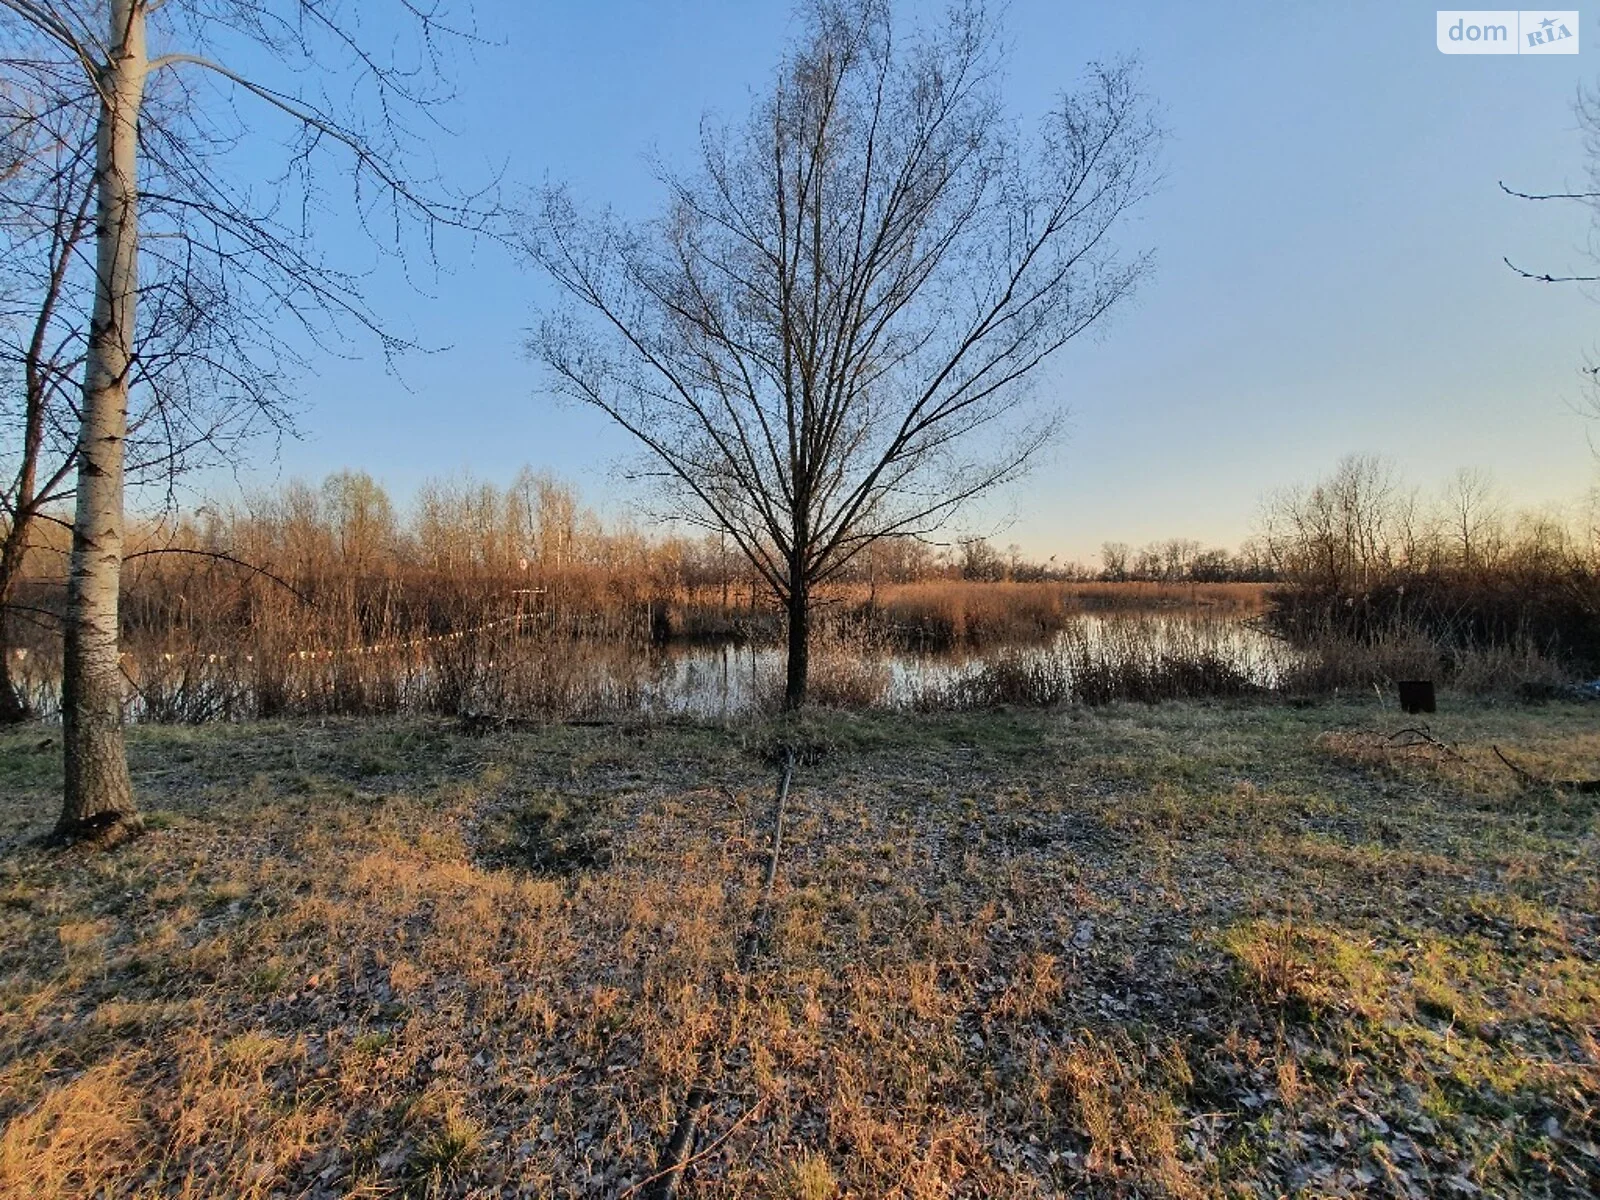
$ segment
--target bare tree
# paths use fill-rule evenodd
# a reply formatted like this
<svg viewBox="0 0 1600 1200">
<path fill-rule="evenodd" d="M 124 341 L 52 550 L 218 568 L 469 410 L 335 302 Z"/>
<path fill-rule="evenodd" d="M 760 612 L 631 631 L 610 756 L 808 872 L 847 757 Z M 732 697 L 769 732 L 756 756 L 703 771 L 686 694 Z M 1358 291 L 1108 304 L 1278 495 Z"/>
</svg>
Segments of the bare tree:
<svg viewBox="0 0 1600 1200">
<path fill-rule="evenodd" d="M 1006 578 L 1006 563 L 1000 552 L 987 540 L 982 538 L 971 538 L 960 542 L 960 577 L 966 580 L 997 582 Z"/>
<path fill-rule="evenodd" d="M 334 532 L 334 548 L 342 563 L 359 578 L 388 552 L 397 532 L 397 522 L 392 503 L 381 485 L 364 471 L 341 470 L 328 476 L 322 486 L 322 507 Z"/>
<path fill-rule="evenodd" d="M 1100 555 L 1102 564 L 1101 577 L 1107 581 L 1118 582 L 1127 580 L 1129 576 L 1132 548 L 1126 543 L 1109 541 L 1102 544 Z"/>
<path fill-rule="evenodd" d="M 1423 502 L 1420 491 L 1414 487 L 1402 487 L 1397 493 L 1393 505 L 1396 550 L 1399 561 L 1409 570 L 1426 570 L 1433 566 L 1439 552 L 1440 535 L 1438 514 Z"/>
<path fill-rule="evenodd" d="M 337 0 L 0 0 L 0 34 L 15 50 L 4 60 L 9 78 L 52 79 L 70 93 L 69 78 L 87 93 L 95 136 L 92 288 L 74 452 L 76 509 L 69 576 L 62 703 L 66 781 L 60 835 L 104 834 L 138 826 L 123 748 L 118 609 L 131 398 L 153 357 L 141 342 L 140 305 L 164 303 L 143 293 L 140 276 L 169 270 L 185 285 L 166 296 L 178 312 L 196 313 L 189 299 L 258 316 L 241 327 L 218 326 L 219 340 L 203 347 L 190 341 L 173 361 L 180 377 L 202 384 L 248 387 L 248 380 L 282 359 L 291 344 L 277 332 L 291 322 L 316 339 L 350 321 L 378 335 L 387 351 L 407 344 L 384 330 L 363 301 L 356 277 L 333 268 L 316 249 L 317 168 L 328 154 L 338 154 L 363 219 L 382 220 L 383 244 L 395 246 L 405 225 L 415 222 L 429 239 L 439 223 L 472 224 L 478 216 L 468 204 L 430 201 L 398 167 L 415 146 L 396 114 L 428 112 L 442 13 L 418 0 L 396 0 L 418 29 L 417 49 L 379 55 L 358 42 L 354 6 Z M 269 144 L 240 114 L 252 104 L 251 124 L 282 132 L 286 154 L 271 187 L 231 182 L 229 151 L 247 135 Z M 221 46 L 282 69 L 283 81 L 265 82 L 227 64 Z M 337 104 L 321 86 L 333 72 L 352 80 L 347 100 Z"/>
<path fill-rule="evenodd" d="M 28 706 L 10 676 L 14 615 L 10 610 L 35 529 L 51 506 L 67 498 L 72 464 L 70 386 L 77 349 L 62 328 L 62 313 L 70 308 L 68 284 L 79 249 L 89 233 L 89 185 L 83 131 L 73 120 L 47 122 L 39 115 L 51 98 L 28 94 L 13 83 L 0 93 L 0 127 L 5 134 L 6 168 L 0 180 L 0 246 L 5 258 L 0 288 L 0 366 L 6 382 L 3 432 L 7 479 L 0 493 L 0 514 L 6 521 L 0 548 L 0 722 L 13 723 L 28 716 Z"/>
<path fill-rule="evenodd" d="M 1441 523 L 1454 543 L 1460 567 L 1468 572 L 1490 566 L 1498 554 L 1498 536 L 1501 524 L 1500 508 L 1492 475 L 1482 468 L 1460 468 L 1446 486 L 1442 500 L 1443 518 Z"/>
<path fill-rule="evenodd" d="M 1263 508 L 1260 532 L 1273 569 L 1284 576 L 1336 589 L 1366 585 L 1381 577 L 1394 563 L 1400 536 L 1397 528 L 1399 485 L 1393 465 L 1378 457 L 1353 454 L 1343 459 L 1333 473 L 1310 487 L 1284 490 L 1269 498 Z"/>
<path fill-rule="evenodd" d="M 1128 296 L 1149 262 L 1116 254 L 1112 232 L 1152 185 L 1156 130 L 1127 67 L 1094 67 L 1083 91 L 1063 97 L 1029 145 L 1017 138 L 1000 102 L 996 28 L 978 4 L 959 5 L 942 25 L 898 39 L 887 0 L 819 0 L 805 10 L 801 40 L 784 56 L 769 93 L 740 128 L 704 123 L 700 161 L 693 173 L 660 172 L 672 202 L 659 220 L 632 228 L 610 217 L 586 218 L 559 188 L 546 192 L 527 248 L 574 303 L 543 321 L 531 345 L 563 394 L 600 410 L 636 438 L 689 521 L 727 532 L 787 610 L 787 706 L 798 707 L 805 697 L 812 594 L 877 538 L 932 532 L 974 498 L 1016 477 L 1051 433 L 1054 405 L 1036 402 L 1029 385 L 1038 367 Z"/>
</svg>

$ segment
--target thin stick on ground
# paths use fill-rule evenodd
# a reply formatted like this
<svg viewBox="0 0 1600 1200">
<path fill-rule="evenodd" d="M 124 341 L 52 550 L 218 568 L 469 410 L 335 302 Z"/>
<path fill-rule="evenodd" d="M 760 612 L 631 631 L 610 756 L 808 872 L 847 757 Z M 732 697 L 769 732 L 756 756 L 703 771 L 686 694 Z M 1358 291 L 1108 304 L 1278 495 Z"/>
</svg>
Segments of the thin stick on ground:
<svg viewBox="0 0 1600 1200">
<path fill-rule="evenodd" d="M 654 1200 L 672 1200 L 686 1167 L 725 1141 L 732 1129 L 699 1154 L 690 1154 L 698 1129 L 700 1113 L 716 1092 L 712 1075 L 711 1053 L 708 1049 L 702 1057 L 701 1082 L 691 1088 L 674 1131 L 661 1156 L 662 1167 L 634 1190 L 655 1180 Z M 759 951 L 767 921 L 781 850 L 787 802 L 795 765 L 795 752 L 789 748 L 776 800 L 773 831 L 761 895 L 740 943 L 737 959 L 741 990 L 747 990 L 750 969 Z"/>
<path fill-rule="evenodd" d="M 710 1156 L 729 1140 L 741 1128 L 756 1116 L 765 1105 L 768 1097 L 762 1096 L 721 1135 L 711 1143 L 699 1151 L 638 1182 L 620 1194 L 617 1200 L 627 1200 L 645 1188 L 658 1183 L 662 1185 L 661 1194 L 669 1196 L 675 1192 L 675 1180 L 689 1166 Z"/>
<path fill-rule="evenodd" d="M 1543 778 L 1534 775 L 1511 760 L 1496 745 L 1491 747 L 1494 753 L 1505 766 L 1512 771 L 1525 786 L 1536 786 L 1547 787 L 1587 794 L 1600 794 L 1600 779 L 1580 779 L 1562 780 Z"/>
</svg>

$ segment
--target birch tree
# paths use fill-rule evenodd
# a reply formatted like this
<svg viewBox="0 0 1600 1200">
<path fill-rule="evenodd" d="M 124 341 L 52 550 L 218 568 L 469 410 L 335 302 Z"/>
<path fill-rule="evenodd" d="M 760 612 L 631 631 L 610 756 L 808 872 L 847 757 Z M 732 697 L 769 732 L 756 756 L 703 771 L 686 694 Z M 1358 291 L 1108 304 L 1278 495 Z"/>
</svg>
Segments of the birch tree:
<svg viewBox="0 0 1600 1200">
<path fill-rule="evenodd" d="M 570 301 L 542 321 L 532 345 L 560 393 L 600 411 L 634 437 L 676 500 L 675 516 L 730 536 L 787 612 L 786 706 L 804 703 L 814 594 L 878 538 L 929 534 L 978 497 L 1018 476 L 1051 434 L 1060 398 L 1033 393 L 1038 368 L 1127 299 L 1149 265 L 1147 256 L 1118 254 L 1114 233 L 1152 185 L 1157 128 L 1127 66 L 1093 67 L 1083 88 L 1061 97 L 1030 139 L 1019 136 L 1001 101 L 997 28 L 978 3 L 959 4 L 942 23 L 901 37 L 885 0 L 820 0 L 803 11 L 804 29 L 746 122 L 732 128 L 705 121 L 697 169 L 660 172 L 670 203 L 659 219 L 638 225 L 584 212 L 560 188 L 547 191 L 527 239 L 528 251 Z"/>
<path fill-rule="evenodd" d="M 436 46 L 448 29 L 438 8 L 404 0 L 386 6 L 414 27 L 414 49 L 376 52 L 361 41 L 362 5 L 329 0 L 0 0 L 1 33 L 20 50 L 8 56 L 8 70 L 76 78 L 89 97 L 94 124 L 93 294 L 85 348 L 75 447 L 75 510 L 65 626 L 62 700 L 65 786 L 58 836 L 116 837 L 140 827 L 123 747 L 123 685 L 118 650 L 130 396 L 140 376 L 140 269 L 153 257 L 215 288 L 214 302 L 261 315 L 250 330 L 185 359 L 210 368 L 210 383 L 239 384 L 236 361 L 270 372 L 291 346 L 276 330 L 291 324 L 318 341 L 354 324 L 376 334 L 387 352 L 409 345 L 383 327 L 362 298 L 357 277 L 332 267 L 317 246 L 318 171 L 333 162 L 351 185 L 355 211 L 392 247 L 415 225 L 429 241 L 439 224 L 470 226 L 483 215 L 472 203 L 437 200 L 401 169 L 418 147 L 401 114 L 426 114 L 439 100 Z M 232 148 L 248 137 L 265 154 L 274 141 L 250 126 L 267 126 L 279 133 L 280 168 L 253 181 L 237 182 Z M 334 103 L 325 84 L 336 75 L 348 83 L 345 102 Z M 275 68 L 283 79 L 262 79 L 254 71 Z M 230 53 L 250 61 L 251 71 L 229 63 Z"/>
<path fill-rule="evenodd" d="M 16 593 L 26 566 L 42 547 L 56 545 L 38 531 L 60 522 L 56 512 L 73 500 L 77 413 L 95 290 L 94 232 L 96 103 L 80 76 L 48 60 L 11 57 L 0 93 L 0 138 L 9 150 L 0 185 L 0 490 L 0 723 L 31 716 L 29 703 L 10 679 L 12 637 L 23 622 L 49 626 L 58 612 L 19 602 Z M 199 468 L 229 461 L 260 445 L 256 434 L 290 429 L 290 407 L 276 370 L 239 349 L 274 340 L 264 315 L 229 301 L 226 287 L 218 287 L 212 260 L 159 253 L 145 254 L 140 273 L 135 359 L 130 368 L 126 478 L 129 486 L 170 505 L 181 478 Z M 158 194 L 154 225 L 166 227 Z"/>
</svg>

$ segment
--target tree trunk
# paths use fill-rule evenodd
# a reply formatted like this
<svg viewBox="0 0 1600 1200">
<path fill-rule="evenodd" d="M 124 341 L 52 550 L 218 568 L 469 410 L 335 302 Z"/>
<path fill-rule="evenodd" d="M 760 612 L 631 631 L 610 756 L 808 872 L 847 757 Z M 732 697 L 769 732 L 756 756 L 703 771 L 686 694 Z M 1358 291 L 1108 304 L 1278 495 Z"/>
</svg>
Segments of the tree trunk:
<svg viewBox="0 0 1600 1200">
<path fill-rule="evenodd" d="M 33 715 L 26 698 L 18 689 L 11 677 L 10 670 L 10 660 L 11 650 L 8 624 L 4 612 L 0 609 L 0 725 L 15 725 L 27 720 Z"/>
<path fill-rule="evenodd" d="M 96 148 L 96 288 L 84 380 L 75 513 L 65 630 L 62 696 L 65 790 L 57 837 L 117 837 L 140 829 L 125 757 L 119 639 L 119 596 L 124 530 L 123 480 L 129 382 L 136 311 L 138 250 L 137 123 L 148 64 L 144 29 L 146 0 L 109 0 L 109 57 L 101 76 L 101 105 Z"/>
<path fill-rule="evenodd" d="M 16 724 L 26 720 L 32 715 L 25 697 L 17 689 L 10 674 L 12 648 L 10 615 L 7 609 L 15 589 L 15 584 L 20 572 L 22 553 L 25 546 L 26 527 L 19 515 L 0 549 L 0 725 Z"/>
<path fill-rule="evenodd" d="M 787 603 L 788 629 L 784 711 L 795 711 L 803 707 L 808 682 L 810 615 L 808 587 L 801 582 L 791 587 Z"/>
</svg>

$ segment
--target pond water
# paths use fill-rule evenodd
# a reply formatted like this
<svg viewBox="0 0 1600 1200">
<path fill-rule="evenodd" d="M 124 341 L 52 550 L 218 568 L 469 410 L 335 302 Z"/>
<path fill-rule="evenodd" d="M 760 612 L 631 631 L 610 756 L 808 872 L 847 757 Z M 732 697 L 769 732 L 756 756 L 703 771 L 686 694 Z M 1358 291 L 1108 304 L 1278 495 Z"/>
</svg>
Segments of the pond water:
<svg viewBox="0 0 1600 1200">
<path fill-rule="evenodd" d="M 1070 688 L 1072 676 L 1085 663 L 1113 668 L 1167 664 L 1224 664 L 1255 687 L 1272 688 L 1295 658 L 1292 650 L 1253 620 L 1193 612 L 1085 615 L 1045 642 L 937 652 L 820 647 L 813 652 L 812 687 L 825 693 L 842 685 L 853 697 L 873 693 L 875 705 L 894 708 L 939 707 L 936 697 L 952 695 L 1001 661 L 1063 676 Z M 707 718 L 734 715 L 781 693 L 785 651 L 776 645 L 721 644 L 649 647 L 637 689 L 642 709 Z M 601 669 L 616 683 L 614 667 Z"/>
<path fill-rule="evenodd" d="M 478 640 L 419 639 L 392 651 L 305 651 L 265 656 L 241 649 L 130 650 L 124 657 L 130 720 L 181 721 L 233 720 L 266 715 L 299 716 L 396 712 L 597 717 L 646 712 L 717 720 L 771 704 L 781 695 L 784 669 L 782 646 L 745 643 L 640 643 L 524 636 L 502 628 Z M 1049 639 L 955 651 L 919 652 L 820 637 L 812 652 L 811 697 L 824 704 L 904 709 L 983 706 L 992 703 L 1052 703 L 1095 697 L 1225 694 L 1274 686 L 1296 655 L 1251 618 L 1192 610 L 1080 615 Z M 12 663 L 41 714 L 53 714 L 59 703 L 59 659 Z"/>
</svg>

